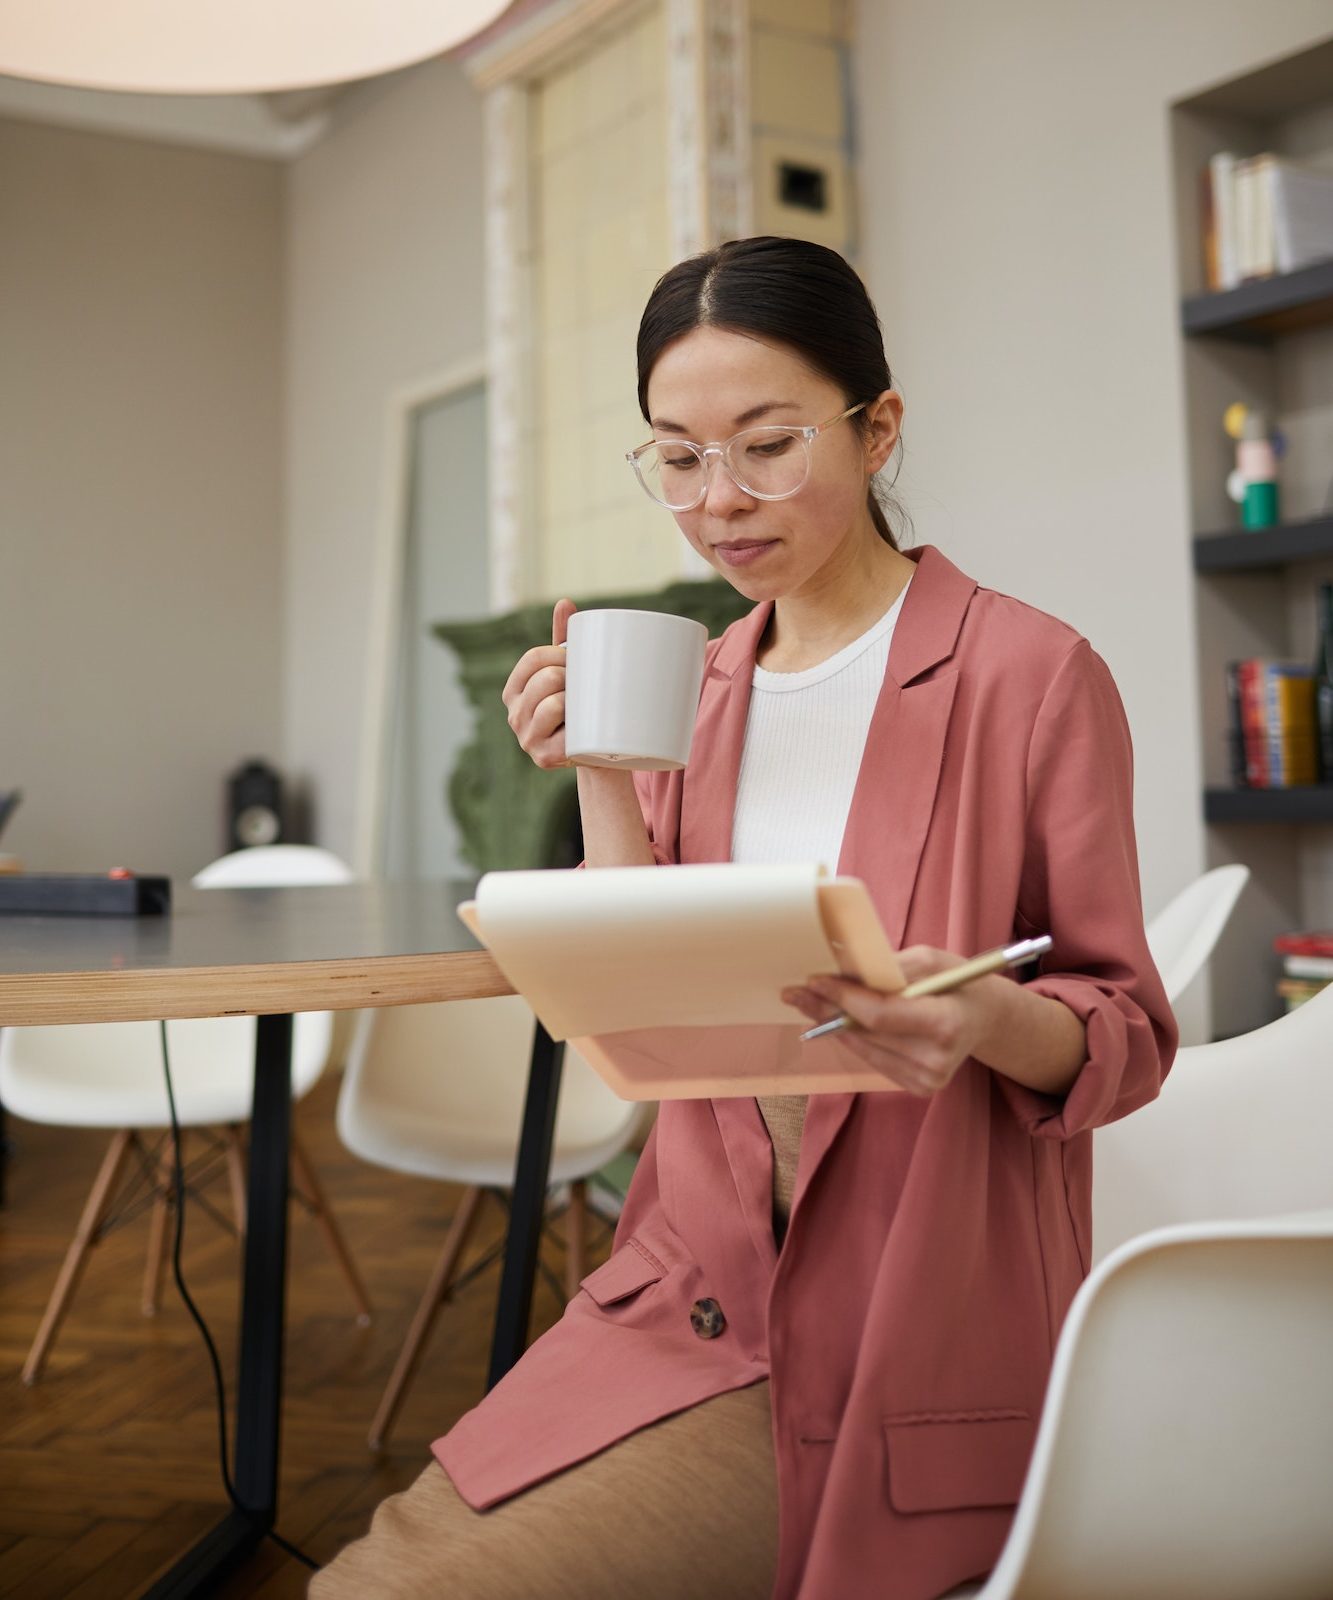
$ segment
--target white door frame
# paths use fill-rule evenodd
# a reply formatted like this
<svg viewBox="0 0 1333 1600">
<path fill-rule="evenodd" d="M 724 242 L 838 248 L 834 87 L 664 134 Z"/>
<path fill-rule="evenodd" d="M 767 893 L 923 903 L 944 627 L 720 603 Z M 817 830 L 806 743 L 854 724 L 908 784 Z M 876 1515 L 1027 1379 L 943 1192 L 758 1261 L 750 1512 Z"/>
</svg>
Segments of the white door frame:
<svg viewBox="0 0 1333 1600">
<path fill-rule="evenodd" d="M 381 504 L 374 545 L 353 864 L 360 878 L 380 877 L 388 792 L 388 765 L 395 699 L 395 669 L 401 646 L 402 588 L 412 489 L 412 439 L 418 413 L 463 390 L 489 381 L 488 362 L 479 354 L 394 392 L 387 407 Z"/>
</svg>

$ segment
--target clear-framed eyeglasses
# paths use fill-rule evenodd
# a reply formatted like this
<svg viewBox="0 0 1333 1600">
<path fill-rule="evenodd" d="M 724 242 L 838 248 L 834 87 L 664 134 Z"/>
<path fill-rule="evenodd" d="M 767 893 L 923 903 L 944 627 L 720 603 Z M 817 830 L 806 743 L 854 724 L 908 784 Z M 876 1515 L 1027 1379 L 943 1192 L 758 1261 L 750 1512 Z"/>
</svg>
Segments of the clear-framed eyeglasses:
<svg viewBox="0 0 1333 1600">
<path fill-rule="evenodd" d="M 828 428 L 863 409 L 868 402 L 861 402 L 822 423 L 804 426 L 762 425 L 744 429 L 723 443 L 700 444 L 686 439 L 654 439 L 625 454 L 645 491 L 655 502 L 675 512 L 691 510 L 703 501 L 709 486 L 709 458 L 716 457 L 741 490 L 755 498 L 772 502 L 797 494 L 809 477 L 813 441 Z"/>
</svg>

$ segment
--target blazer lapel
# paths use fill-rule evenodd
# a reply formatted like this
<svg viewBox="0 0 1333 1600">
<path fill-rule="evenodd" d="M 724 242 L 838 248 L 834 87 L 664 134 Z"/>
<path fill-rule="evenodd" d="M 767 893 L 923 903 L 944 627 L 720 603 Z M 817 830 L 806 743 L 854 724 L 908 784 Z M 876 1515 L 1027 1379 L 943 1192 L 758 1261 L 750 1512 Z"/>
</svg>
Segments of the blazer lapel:
<svg viewBox="0 0 1333 1600">
<path fill-rule="evenodd" d="M 840 853 L 838 872 L 861 876 L 867 884 L 892 944 L 901 944 L 939 781 L 944 743 L 957 685 L 957 671 L 924 676 L 951 656 L 975 584 L 930 545 L 905 554 L 918 565 L 895 628 L 886 674 L 872 715 Z M 757 647 L 772 612 L 772 602 L 761 602 L 726 637 L 706 675 L 680 802 L 680 862 L 725 862 L 731 859 L 733 820 Z M 755 1248 L 769 1266 L 777 1260 L 771 1225 L 772 1147 L 754 1099 L 742 1096 L 712 1102 Z M 793 1199 L 793 1213 L 851 1111 L 856 1094 L 812 1095 L 807 1109 Z"/>
<path fill-rule="evenodd" d="M 757 648 L 772 610 L 772 602 L 761 602 L 725 637 L 704 678 L 688 764 L 684 769 L 679 830 L 679 860 L 683 863 L 730 862 L 734 813 Z M 711 1102 L 752 1242 L 765 1268 L 771 1272 L 777 1261 L 772 1225 L 773 1147 L 753 1097 L 731 1097 Z"/>
<path fill-rule="evenodd" d="M 772 601 L 759 603 L 724 639 L 704 677 L 688 763 L 683 774 L 679 837 L 679 860 L 683 863 L 730 862 L 733 820 L 757 648 L 772 610 Z"/>
<path fill-rule="evenodd" d="M 840 851 L 837 873 L 864 879 L 892 946 L 901 947 L 940 778 L 945 739 L 957 689 L 957 669 L 922 677 L 952 654 L 968 603 L 977 586 L 930 546 L 907 554 L 919 564 L 895 628 L 886 674 L 872 716 Z M 812 1095 L 808 1105 L 793 1196 L 793 1211 L 825 1158 L 857 1099 L 855 1094 Z"/>
</svg>

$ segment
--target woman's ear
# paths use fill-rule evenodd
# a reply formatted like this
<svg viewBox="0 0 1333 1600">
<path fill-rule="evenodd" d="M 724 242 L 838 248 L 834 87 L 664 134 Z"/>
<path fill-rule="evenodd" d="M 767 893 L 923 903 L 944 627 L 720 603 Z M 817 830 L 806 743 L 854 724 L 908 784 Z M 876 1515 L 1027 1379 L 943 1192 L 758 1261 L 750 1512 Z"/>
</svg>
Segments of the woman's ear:
<svg viewBox="0 0 1333 1600">
<path fill-rule="evenodd" d="M 885 389 L 865 408 L 870 434 L 866 442 L 867 467 L 872 475 L 883 467 L 893 452 L 900 435 L 904 406 L 901 395 L 893 389 Z"/>
</svg>

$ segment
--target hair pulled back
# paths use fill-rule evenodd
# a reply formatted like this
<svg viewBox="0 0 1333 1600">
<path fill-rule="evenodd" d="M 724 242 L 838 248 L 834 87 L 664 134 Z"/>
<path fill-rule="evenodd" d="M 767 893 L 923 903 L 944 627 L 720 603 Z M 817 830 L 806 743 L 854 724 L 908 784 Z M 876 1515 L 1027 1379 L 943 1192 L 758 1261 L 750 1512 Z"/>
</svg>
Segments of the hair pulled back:
<svg viewBox="0 0 1333 1600">
<path fill-rule="evenodd" d="M 838 252 L 816 243 L 790 237 L 758 236 L 727 242 L 677 263 L 656 282 L 642 316 L 637 339 L 638 400 L 645 420 L 649 420 L 647 388 L 655 363 L 668 345 L 699 326 L 711 326 L 783 344 L 842 391 L 847 405 L 871 400 L 893 385 L 878 318 L 860 277 Z M 873 481 L 868 493 L 868 509 L 879 536 L 894 549 L 899 548 L 886 516 L 886 508 L 901 509 L 885 488 L 882 505 Z M 863 411 L 848 419 L 865 439 L 870 431 Z"/>
</svg>

